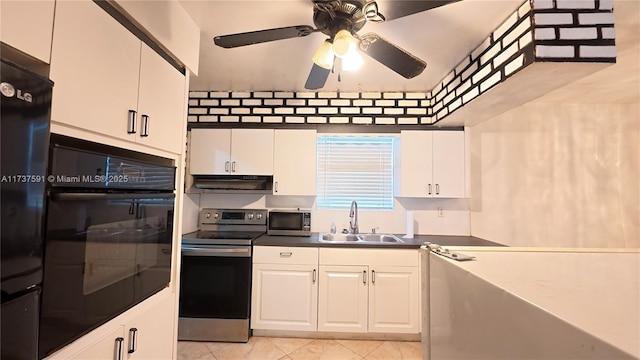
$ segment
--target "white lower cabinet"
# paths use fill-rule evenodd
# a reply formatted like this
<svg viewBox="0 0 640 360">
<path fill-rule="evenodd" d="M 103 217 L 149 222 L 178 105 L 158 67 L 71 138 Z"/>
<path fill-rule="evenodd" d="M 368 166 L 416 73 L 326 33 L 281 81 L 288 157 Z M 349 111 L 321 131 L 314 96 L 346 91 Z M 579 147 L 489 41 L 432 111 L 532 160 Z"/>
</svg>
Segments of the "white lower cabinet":
<svg viewBox="0 0 640 360">
<path fill-rule="evenodd" d="M 419 281 L 419 266 L 371 266 L 371 280 L 369 288 L 369 304 L 368 331 L 379 333 L 419 333 L 420 306 Z"/>
<path fill-rule="evenodd" d="M 419 254 L 417 250 L 388 249 L 347 249 L 321 248 L 319 254 L 320 284 L 318 308 L 318 331 L 324 331 L 419 334 L 420 305 Z"/>
<path fill-rule="evenodd" d="M 367 332 L 368 304 L 368 283 L 367 278 L 368 266 L 324 266 L 320 265 L 320 293 L 318 315 L 318 331 L 357 332 Z"/>
<path fill-rule="evenodd" d="M 119 326 L 114 328 L 112 332 L 108 333 L 96 341 L 90 346 L 71 358 L 72 359 L 96 360 L 107 359 L 121 360 L 124 352 L 124 326 Z M 49 359 L 63 359 L 54 355 L 54 356 Z M 122 355 L 118 356 L 118 351 Z"/>
<path fill-rule="evenodd" d="M 419 251 L 414 249 L 360 249 L 254 246 L 251 329 L 334 332 L 420 334 L 420 306 Z"/>
<path fill-rule="evenodd" d="M 317 327 L 317 308 L 318 280 L 317 276 L 318 248 L 284 247 L 264 247 L 254 246 L 253 263 L 251 329 L 315 331 Z"/>
<path fill-rule="evenodd" d="M 123 360 L 142 360 L 169 359 L 173 358 L 175 340 L 174 336 L 175 316 L 175 303 L 174 294 L 163 294 L 164 298 L 146 310 L 139 311 L 135 308 L 131 310 L 132 314 L 130 318 L 126 317 L 121 325 L 108 323 L 88 334 L 48 357 L 47 360 L 61 359 L 88 360 L 108 359 Z M 147 306 L 144 302 L 137 307 Z"/>
</svg>

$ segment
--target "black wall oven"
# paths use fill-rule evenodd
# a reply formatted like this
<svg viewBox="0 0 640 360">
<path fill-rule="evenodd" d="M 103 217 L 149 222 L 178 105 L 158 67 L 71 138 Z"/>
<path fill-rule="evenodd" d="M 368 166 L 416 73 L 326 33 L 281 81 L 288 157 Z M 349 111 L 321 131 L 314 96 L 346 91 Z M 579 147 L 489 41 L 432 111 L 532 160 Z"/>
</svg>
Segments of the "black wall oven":
<svg viewBox="0 0 640 360">
<path fill-rule="evenodd" d="M 50 150 L 50 168 L 44 253 L 44 274 L 40 322 L 39 355 L 42 358 L 109 320 L 167 286 L 170 276 L 174 210 L 175 169 L 171 160 L 52 134 Z"/>
</svg>

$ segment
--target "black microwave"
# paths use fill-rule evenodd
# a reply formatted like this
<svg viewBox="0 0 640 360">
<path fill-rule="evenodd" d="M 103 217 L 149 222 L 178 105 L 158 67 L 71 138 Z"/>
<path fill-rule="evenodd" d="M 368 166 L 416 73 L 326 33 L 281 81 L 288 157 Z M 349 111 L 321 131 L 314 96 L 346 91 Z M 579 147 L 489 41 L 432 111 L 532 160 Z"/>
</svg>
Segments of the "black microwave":
<svg viewBox="0 0 640 360">
<path fill-rule="evenodd" d="M 311 236 L 311 212 L 303 210 L 271 210 L 268 215 L 268 226 L 267 235 L 273 235 L 298 236 Z"/>
</svg>

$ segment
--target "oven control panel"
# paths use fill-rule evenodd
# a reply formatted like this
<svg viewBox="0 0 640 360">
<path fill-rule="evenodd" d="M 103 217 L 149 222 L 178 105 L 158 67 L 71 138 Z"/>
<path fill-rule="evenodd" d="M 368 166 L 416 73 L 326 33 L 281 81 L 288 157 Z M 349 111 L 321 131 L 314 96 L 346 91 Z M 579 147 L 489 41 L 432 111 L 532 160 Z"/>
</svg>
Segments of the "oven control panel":
<svg viewBox="0 0 640 360">
<path fill-rule="evenodd" d="M 200 224 L 239 225 L 266 225 L 267 217 L 267 209 L 219 209 L 205 208 L 200 211 L 199 219 Z"/>
</svg>

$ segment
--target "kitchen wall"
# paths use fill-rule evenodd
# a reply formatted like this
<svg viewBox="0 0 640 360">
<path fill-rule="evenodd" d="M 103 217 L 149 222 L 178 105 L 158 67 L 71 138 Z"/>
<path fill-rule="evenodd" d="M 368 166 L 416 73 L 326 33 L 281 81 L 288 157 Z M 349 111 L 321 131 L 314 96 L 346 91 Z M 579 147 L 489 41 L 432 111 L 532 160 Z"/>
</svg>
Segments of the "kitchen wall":
<svg viewBox="0 0 640 360">
<path fill-rule="evenodd" d="M 636 2 L 616 2 L 616 12 L 616 45 L 618 49 L 617 63 L 590 76 L 468 129 L 470 148 L 470 199 L 471 235 L 514 246 L 640 248 L 640 4 Z"/>
<path fill-rule="evenodd" d="M 416 233 L 429 234 L 472 235 L 513 246 L 589 247 L 640 247 L 640 157 L 640 48 L 639 3 L 632 1 L 615 1 L 615 44 L 617 52 L 616 64 L 485 121 L 481 113 L 463 114 L 465 124 L 479 124 L 467 127 L 469 200 L 396 199 L 394 212 L 361 211 L 360 228 L 364 230 L 376 226 L 385 232 L 404 233 L 406 211 L 411 210 L 415 213 Z M 313 96 L 314 106 L 325 98 L 337 97 L 336 102 L 348 104 L 356 113 L 347 117 L 320 111 L 302 122 L 329 124 L 428 124 L 432 122 L 432 109 L 416 115 L 417 109 L 369 110 L 369 106 L 378 107 L 378 100 L 386 106 L 390 99 L 386 94 L 350 94 L 320 93 Z M 185 232 L 195 230 L 198 207 L 315 208 L 314 199 L 287 199 L 255 195 L 189 194 L 185 207 Z M 259 117 L 227 109 L 216 109 L 220 114 L 193 108 L 204 105 L 191 97 L 189 122 L 246 122 L 260 122 L 297 123 L 302 118 L 295 109 L 289 116 L 272 113 Z M 313 231 L 326 231 L 334 219 L 339 229 L 348 227 L 348 212 L 314 211 Z M 399 101 L 415 101 L 419 97 L 420 107 L 433 106 L 431 96 L 414 93 L 408 93 L 392 107 L 404 106 Z M 211 106 L 224 107 L 221 100 L 207 99 Z M 612 35 L 610 15 L 607 19 L 607 34 Z M 519 104 L 511 100 L 516 94 L 503 98 L 508 104 Z M 297 98 L 298 94 L 282 93 L 283 98 Z M 565 67 L 559 67 L 554 76 L 561 77 Z M 602 2 L 601 6 L 611 9 L 612 2 Z M 540 2 L 551 6 L 556 2 Z M 375 96 L 374 103 L 367 99 Z"/>
<path fill-rule="evenodd" d="M 359 210 L 359 227 L 362 232 L 367 232 L 377 226 L 379 232 L 388 232 L 398 234 L 406 234 L 406 211 L 412 211 L 414 220 L 414 233 L 421 234 L 468 235 L 470 231 L 468 199 L 422 199 L 396 198 L 393 211 L 383 211 Z M 197 212 L 200 207 L 231 208 L 246 208 L 289 209 L 298 207 L 312 210 L 312 232 L 328 232 L 334 220 L 338 230 L 349 228 L 349 209 L 339 211 L 317 210 L 315 204 L 315 197 L 292 197 L 251 194 L 186 194 L 183 215 L 183 234 L 197 230 Z"/>
<path fill-rule="evenodd" d="M 640 247 L 639 170 L 640 159 L 639 104 L 550 104 L 542 101 L 525 105 L 471 128 L 471 233 L 476 236 L 512 246 L 593 247 Z"/>
</svg>

